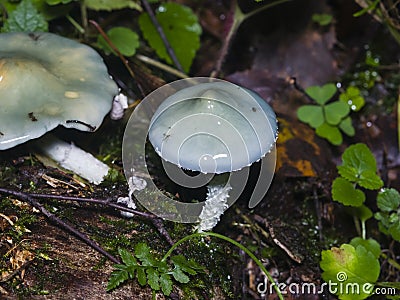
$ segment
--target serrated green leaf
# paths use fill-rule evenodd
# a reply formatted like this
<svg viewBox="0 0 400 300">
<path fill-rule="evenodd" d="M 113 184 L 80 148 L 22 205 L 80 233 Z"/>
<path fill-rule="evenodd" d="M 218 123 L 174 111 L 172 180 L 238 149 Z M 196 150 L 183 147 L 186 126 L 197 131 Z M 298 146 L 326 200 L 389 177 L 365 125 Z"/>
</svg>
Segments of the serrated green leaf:
<svg viewBox="0 0 400 300">
<path fill-rule="evenodd" d="M 378 193 L 377 200 L 377 205 L 380 210 L 384 212 L 396 211 L 399 207 L 400 205 L 400 195 L 398 191 L 392 188 L 385 188 Z"/>
<path fill-rule="evenodd" d="M 371 218 L 373 215 L 373 213 L 368 207 L 363 204 L 363 205 L 355 207 L 355 206 L 350 207 L 346 207 L 346 211 L 350 214 L 357 217 L 362 221 L 364 222 Z"/>
<path fill-rule="evenodd" d="M 181 283 L 185 283 L 189 282 L 190 279 L 189 278 L 179 267 L 175 267 L 171 272 L 175 280 Z"/>
<path fill-rule="evenodd" d="M 355 111 L 359 111 L 365 104 L 365 100 L 363 96 L 361 95 L 360 91 L 357 87 L 351 86 L 346 89 L 346 91 L 339 96 L 339 100 L 348 105 L 351 110 Z"/>
<path fill-rule="evenodd" d="M 357 181 L 358 184 L 363 187 L 372 190 L 376 190 L 382 187 L 383 186 L 383 182 L 380 177 L 376 174 L 376 171 L 368 170 L 364 170 L 360 175 Z"/>
<path fill-rule="evenodd" d="M 371 238 L 367 239 L 364 239 L 360 237 L 356 237 L 351 240 L 350 244 L 355 248 L 360 245 L 364 247 L 365 249 L 373 254 L 375 258 L 379 258 L 379 257 L 381 253 L 381 248 L 379 243 L 375 240 Z"/>
<path fill-rule="evenodd" d="M 348 115 L 349 111 L 349 109 L 348 105 L 344 103 L 339 101 L 336 101 L 331 103 L 324 106 L 325 119 L 328 124 L 333 125 L 338 125 L 342 120 L 344 118 Z"/>
<path fill-rule="evenodd" d="M 126 249 L 120 248 L 118 250 L 119 255 L 120 255 L 122 260 L 125 265 L 130 266 L 135 266 L 137 265 L 137 261 L 133 255 L 128 251 Z"/>
<path fill-rule="evenodd" d="M 169 2 L 160 5 L 156 13 L 156 17 L 177 57 L 185 72 L 188 72 L 196 53 L 200 46 L 200 36 L 202 31 L 197 18 L 190 8 L 176 3 Z M 152 23 L 147 13 L 144 13 L 139 18 L 139 24 L 145 38 L 156 52 L 158 56 L 166 61 L 167 63 L 172 64 L 172 60 L 168 54 L 165 46 L 156 29 Z"/>
<path fill-rule="evenodd" d="M 147 268 L 146 271 L 147 275 L 147 279 L 148 283 L 153 290 L 158 290 L 160 289 L 159 282 L 159 274 L 157 270 L 153 268 Z"/>
<path fill-rule="evenodd" d="M 352 124 L 352 120 L 350 116 L 349 116 L 345 118 L 340 122 L 339 127 L 347 136 L 354 136 L 355 134 L 355 130 Z"/>
<path fill-rule="evenodd" d="M 359 183 L 361 178 L 362 185 L 363 184 L 366 186 L 381 187 L 383 183 L 378 176 L 372 176 L 371 174 L 377 171 L 375 158 L 369 149 L 365 144 L 360 143 L 353 145 L 349 146 L 345 151 L 342 156 L 342 165 L 337 167 L 340 175 L 348 180 L 352 182 Z"/>
<path fill-rule="evenodd" d="M 155 264 L 155 260 L 152 254 L 151 255 L 151 250 L 149 246 L 145 243 L 138 243 L 135 247 L 135 257 L 138 258 L 143 266 L 154 266 Z"/>
<path fill-rule="evenodd" d="M 111 273 L 107 286 L 107 291 L 113 290 L 114 289 L 120 285 L 122 283 L 127 280 L 128 280 L 129 276 L 128 272 L 123 270 L 116 270 Z"/>
<path fill-rule="evenodd" d="M 352 206 L 361 206 L 365 200 L 365 195 L 362 191 L 355 188 L 353 184 L 344 178 L 338 177 L 333 181 L 332 188 L 332 198 L 337 201 L 345 205 Z"/>
<path fill-rule="evenodd" d="M 145 271 L 145 269 L 146 268 L 141 267 L 137 268 L 137 278 L 140 285 L 143 286 L 147 284 L 147 279 Z"/>
<path fill-rule="evenodd" d="M 297 111 L 297 115 L 300 121 L 301 121 L 310 125 L 311 127 L 316 128 L 323 124 L 324 120 L 324 116 L 322 107 L 321 106 L 313 105 L 305 105 L 300 107 Z"/>
<path fill-rule="evenodd" d="M 379 261 L 374 255 L 374 254 L 359 244 L 356 248 L 348 244 L 344 244 L 339 248 L 334 247 L 330 250 L 321 251 L 322 259 L 320 263 L 320 266 L 323 271 L 322 278 L 327 282 L 335 283 L 337 288 L 340 284 L 343 286 L 348 288 L 336 289 L 336 293 L 339 297 L 339 299 L 350 300 L 364 299 L 371 295 L 374 285 L 379 277 L 380 269 Z"/>
<path fill-rule="evenodd" d="M 87 8 L 98 11 L 103 10 L 104 10 L 108 11 L 121 9 L 126 8 L 137 9 L 135 10 L 141 11 L 142 9 L 140 5 L 135 1 L 131 0 L 83 0 L 84 4 Z"/>
<path fill-rule="evenodd" d="M 387 228 L 391 225 L 389 219 L 389 214 L 384 212 L 378 212 L 373 216 L 379 221 L 380 221 L 379 225 L 382 225 L 385 229 L 384 233 L 387 234 L 388 234 Z"/>
<path fill-rule="evenodd" d="M 169 274 L 162 274 L 159 279 L 160 283 L 161 289 L 164 295 L 169 296 L 172 290 L 172 281 Z"/>
<path fill-rule="evenodd" d="M 393 222 L 393 224 L 389 226 L 388 231 L 390 235 L 391 235 L 394 240 L 399 241 L 400 241 L 400 220 L 399 222 L 398 218 L 396 222 Z"/>
<path fill-rule="evenodd" d="M 115 47 L 119 50 L 122 55 L 127 56 L 133 56 L 136 52 L 136 50 L 139 46 L 139 35 L 128 28 L 124 27 L 114 27 L 107 32 L 107 35 Z M 98 46 L 104 50 L 106 54 L 112 53 L 116 54 L 101 35 L 99 35 L 97 41 Z"/>
<path fill-rule="evenodd" d="M 378 193 L 377 202 L 378 208 L 382 211 L 380 211 L 375 214 L 375 218 L 379 221 L 378 225 L 381 232 L 391 235 L 394 240 L 400 241 L 400 195 L 398 191 L 392 188 L 385 188 Z"/>
<path fill-rule="evenodd" d="M 322 86 L 311 86 L 305 89 L 305 91 L 308 95 L 309 96 L 318 103 L 318 104 L 323 105 L 329 100 L 333 97 L 337 90 L 336 86 L 331 83 L 329 83 Z"/>
<path fill-rule="evenodd" d="M 47 22 L 43 16 L 37 11 L 30 0 L 23 0 L 16 8 L 16 9 L 9 14 L 8 17 L 4 23 L 2 30 L 2 32 L 33 32 L 37 31 L 46 32 L 48 31 L 48 26 Z"/>
<path fill-rule="evenodd" d="M 343 139 L 342 135 L 340 131 L 337 127 L 330 125 L 325 122 L 315 130 L 317 135 L 326 139 L 331 143 L 334 145 L 339 145 L 342 143 Z"/>
</svg>

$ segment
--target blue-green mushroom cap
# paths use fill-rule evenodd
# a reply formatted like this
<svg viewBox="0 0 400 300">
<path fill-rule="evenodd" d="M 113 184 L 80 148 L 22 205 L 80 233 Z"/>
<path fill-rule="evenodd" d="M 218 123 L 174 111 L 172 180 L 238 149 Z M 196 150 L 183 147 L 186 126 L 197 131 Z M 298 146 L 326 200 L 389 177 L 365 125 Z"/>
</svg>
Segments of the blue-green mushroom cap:
<svg viewBox="0 0 400 300">
<path fill-rule="evenodd" d="M 223 173 L 239 170 L 259 160 L 271 151 L 276 141 L 278 128 L 275 114 L 271 107 L 256 93 L 231 83 L 223 81 L 201 83 L 182 89 L 171 95 L 160 104 L 152 118 L 149 128 L 149 139 L 157 153 L 165 160 L 185 169 L 207 173 Z"/>
<path fill-rule="evenodd" d="M 18 32 L 20 33 L 6 33 L 0 34 L 0 150 L 8 149 L 31 139 L 37 138 L 60 125 L 86 131 L 92 131 L 99 127 L 104 117 L 111 109 L 112 99 L 118 92 L 118 87 L 108 74 L 107 69 L 100 55 L 90 47 L 69 39 L 54 34 L 41 32 L 29 33 Z"/>
</svg>

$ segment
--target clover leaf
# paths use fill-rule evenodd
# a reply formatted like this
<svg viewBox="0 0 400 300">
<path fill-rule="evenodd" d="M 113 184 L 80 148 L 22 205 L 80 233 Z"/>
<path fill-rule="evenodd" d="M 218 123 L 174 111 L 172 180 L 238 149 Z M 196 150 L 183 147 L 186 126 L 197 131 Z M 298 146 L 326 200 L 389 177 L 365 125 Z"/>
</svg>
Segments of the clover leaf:
<svg viewBox="0 0 400 300">
<path fill-rule="evenodd" d="M 351 110 L 355 111 L 359 111 L 364 105 L 365 104 L 365 100 L 363 96 L 361 95 L 360 91 L 357 87 L 351 86 L 349 87 L 348 87 L 344 93 L 340 94 L 339 99 L 342 102 L 347 104 Z"/>
<path fill-rule="evenodd" d="M 343 139 L 339 129 L 336 127 L 325 122 L 322 125 L 317 128 L 316 129 L 316 133 L 317 135 L 326 139 L 331 143 L 334 145 L 339 145 L 342 143 Z"/>
<path fill-rule="evenodd" d="M 360 244 L 355 247 L 349 244 L 342 244 L 340 248 L 334 247 L 329 250 L 325 250 L 321 252 L 322 259 L 320 263 L 320 266 L 323 271 L 322 277 L 326 282 L 330 282 L 332 286 L 336 287 L 330 291 L 334 293 L 341 299 L 352 299 L 350 300 L 364 299 L 372 294 L 374 285 L 379 277 L 380 269 L 379 261 L 374 253 L 368 250 Z"/>
<path fill-rule="evenodd" d="M 201 26 L 199 25 L 197 17 L 190 8 L 176 3 L 169 2 L 160 5 L 157 10 L 156 17 L 165 34 L 166 37 L 174 51 L 185 72 L 188 72 L 196 53 L 200 46 L 200 35 L 202 31 Z M 172 60 L 169 55 L 163 42 L 147 13 L 139 15 L 139 25 L 145 38 L 156 52 L 159 57 L 167 61 L 167 63 L 172 64 Z"/>
<path fill-rule="evenodd" d="M 335 101 L 328 103 L 328 102 L 335 94 L 337 90 L 336 85 L 329 83 L 322 86 L 310 86 L 304 92 L 319 105 L 305 105 L 300 107 L 297 112 L 297 115 L 300 121 L 308 124 L 315 129 L 317 135 L 326 139 L 334 145 L 339 145 L 343 142 L 342 132 L 352 137 L 355 133 L 354 127 L 352 126 L 351 119 L 348 115 L 350 111 L 349 105 L 341 101 Z"/>
<path fill-rule="evenodd" d="M 299 108 L 297 112 L 298 117 L 301 121 L 306 123 L 310 125 L 312 127 L 316 129 L 324 123 L 324 118 L 323 109 L 321 106 L 311 105 L 304 105 Z"/>
<path fill-rule="evenodd" d="M 323 105 L 333 97 L 337 90 L 336 86 L 332 83 L 329 83 L 322 86 L 311 86 L 305 89 L 306 94 L 318 103 L 318 104 Z"/>
<path fill-rule="evenodd" d="M 324 110 L 326 122 L 331 125 L 338 125 L 344 117 L 346 117 L 349 113 L 349 107 L 345 103 L 337 101 L 331 103 L 324 106 Z"/>
<path fill-rule="evenodd" d="M 347 116 L 340 122 L 339 127 L 346 135 L 350 136 L 354 136 L 355 134 L 355 130 L 352 124 L 352 121 L 350 116 Z"/>
<path fill-rule="evenodd" d="M 346 149 L 342 156 L 342 165 L 337 167 L 340 175 L 351 182 L 358 184 L 363 187 L 372 190 L 381 188 L 383 185 L 383 183 L 379 176 L 376 174 L 377 170 L 375 158 L 372 153 L 366 145 L 361 143 L 357 143 L 359 144 L 352 145 Z"/>
</svg>

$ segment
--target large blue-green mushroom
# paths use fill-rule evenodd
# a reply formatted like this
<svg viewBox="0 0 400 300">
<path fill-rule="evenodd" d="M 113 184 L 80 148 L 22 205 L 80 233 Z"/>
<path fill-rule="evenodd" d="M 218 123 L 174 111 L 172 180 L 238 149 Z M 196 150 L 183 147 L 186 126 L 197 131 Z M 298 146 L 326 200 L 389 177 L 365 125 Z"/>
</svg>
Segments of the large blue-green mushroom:
<svg viewBox="0 0 400 300">
<path fill-rule="evenodd" d="M 38 138 L 60 125 L 84 131 L 95 131 L 101 124 L 104 117 L 110 110 L 113 98 L 118 92 L 118 87 L 108 74 L 107 69 L 100 55 L 92 48 L 72 40 L 51 33 L 37 32 L 27 33 L 26 32 L 0 34 L 0 150 L 5 150 L 30 140 Z M 68 143 L 57 141 L 53 138 L 46 138 L 37 144 L 52 158 L 59 161 L 63 167 L 67 168 L 95 183 L 99 183 L 108 171 L 108 167 L 96 160 L 91 160 L 91 155 Z"/>
</svg>

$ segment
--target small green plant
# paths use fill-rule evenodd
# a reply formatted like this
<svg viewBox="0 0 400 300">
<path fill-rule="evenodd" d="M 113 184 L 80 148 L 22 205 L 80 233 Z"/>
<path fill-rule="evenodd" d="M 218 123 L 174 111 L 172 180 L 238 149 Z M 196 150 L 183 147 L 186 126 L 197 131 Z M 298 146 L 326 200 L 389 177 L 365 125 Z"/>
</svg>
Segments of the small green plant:
<svg viewBox="0 0 400 300">
<path fill-rule="evenodd" d="M 172 277 L 179 283 L 188 283 L 190 279 L 188 275 L 196 275 L 198 272 L 203 271 L 203 268 L 193 260 L 188 260 L 182 255 L 177 255 L 170 258 L 170 263 L 169 265 L 165 259 L 161 260 L 157 260 L 153 255 L 149 246 L 144 243 L 140 243 L 135 246 L 135 256 L 126 250 L 120 248 L 119 251 L 123 264 L 115 265 L 115 269 L 112 273 L 108 284 L 107 289 L 109 291 L 115 288 L 125 281 L 136 277 L 141 286 L 148 284 L 154 292 L 161 289 L 164 295 L 169 296 L 172 290 Z"/>
<path fill-rule="evenodd" d="M 344 288 L 338 288 L 336 293 L 339 297 L 339 299 L 347 299 L 351 300 L 364 299 L 371 295 L 375 284 L 380 274 L 380 266 L 378 258 L 374 256 L 374 254 L 361 245 L 354 246 L 350 244 L 343 244 L 338 248 L 334 247 L 330 250 L 326 250 L 322 251 L 322 259 L 319 266 L 324 270 L 321 277 L 327 282 L 335 283 L 337 287 L 344 286 Z M 349 288 L 350 284 L 352 288 Z"/>
<path fill-rule="evenodd" d="M 267 277 L 270 282 L 274 282 L 272 277 L 263 264 L 248 248 L 226 236 L 217 233 L 209 232 L 199 232 L 184 237 L 174 244 L 160 260 L 153 256 L 152 252 L 149 246 L 144 243 L 137 244 L 135 248 L 135 254 L 133 255 L 128 251 L 123 249 L 119 249 L 119 253 L 121 257 L 123 264 L 118 264 L 114 266 L 115 270 L 111 274 L 106 290 L 111 291 L 127 280 L 136 278 L 141 286 L 148 284 L 153 291 L 153 299 L 155 299 L 155 291 L 161 290 L 165 296 L 171 295 L 172 287 L 172 277 L 178 282 L 184 284 L 190 281 L 190 275 L 195 275 L 200 272 L 205 271 L 203 267 L 193 260 L 188 260 L 182 255 L 171 256 L 174 250 L 183 243 L 192 239 L 210 236 L 218 238 L 228 242 L 237 247 L 247 254 L 257 264 Z M 278 287 L 274 284 L 274 288 L 278 295 L 279 299 L 283 300 L 283 296 Z"/>
<path fill-rule="evenodd" d="M 346 205 L 359 207 L 365 202 L 365 195 L 363 191 L 357 188 L 359 186 L 366 189 L 373 190 L 377 190 L 383 186 L 383 182 L 377 174 L 377 170 L 376 161 L 373 155 L 369 149 L 365 144 L 360 143 L 351 146 L 346 149 L 342 156 L 342 165 L 337 167 L 340 176 L 334 180 L 332 187 L 332 196 L 334 200 Z"/>
<path fill-rule="evenodd" d="M 343 287 L 335 290 L 340 299 L 364 299 L 373 294 L 375 285 L 387 286 L 387 284 L 377 282 L 380 274 L 380 266 L 379 259 L 382 254 L 381 248 L 378 242 L 371 238 L 367 239 L 366 221 L 374 216 L 373 212 L 364 204 L 366 196 L 363 190 L 377 190 L 383 187 L 383 182 L 377 174 L 377 167 L 375 158 L 367 146 L 360 143 L 347 147 L 342 156 L 342 165 L 337 167 L 340 176 L 333 181 L 332 188 L 332 198 L 348 208 L 349 213 L 353 215 L 356 227 L 361 236 L 353 238 L 349 244 L 342 244 L 339 248 L 333 247 L 329 250 L 322 251 L 320 266 L 323 271 L 322 278 L 327 282 L 331 282 Z M 400 195 L 396 190 L 383 188 L 378 192 L 377 205 L 380 211 L 374 214 L 379 223 L 379 228 L 383 233 L 391 235 L 396 240 L 400 239 Z M 398 288 L 400 287 L 390 283 L 388 286 Z"/>
<path fill-rule="evenodd" d="M 374 53 L 370 50 L 368 46 L 366 46 L 365 57 L 364 61 L 357 65 L 357 70 L 351 76 L 350 83 L 352 86 L 359 87 L 362 89 L 363 94 L 367 94 L 369 90 L 375 86 L 375 84 L 381 80 L 381 76 L 378 72 L 380 64 L 380 60 L 379 56 Z"/>
<path fill-rule="evenodd" d="M 318 14 L 316 13 L 312 15 L 312 21 L 319 24 L 321 26 L 326 26 L 332 23 L 333 17 L 332 15 L 328 14 Z"/>
<path fill-rule="evenodd" d="M 375 214 L 375 218 L 379 221 L 379 227 L 380 231 L 387 235 L 391 235 L 394 240 L 400 242 L 400 195 L 398 191 L 392 188 L 385 188 L 380 191 L 377 198 L 377 205 L 380 211 Z"/>
<path fill-rule="evenodd" d="M 133 56 L 136 52 L 136 50 L 139 46 L 139 35 L 135 32 L 128 28 L 124 27 L 114 27 L 108 31 L 107 30 L 107 35 L 110 40 L 114 46 L 118 49 L 121 54 L 128 57 Z M 101 35 L 99 35 L 97 41 L 98 46 L 107 54 L 111 53 L 116 54 Z"/>
<path fill-rule="evenodd" d="M 365 100 L 361 93 L 360 89 L 354 86 L 350 86 L 344 91 L 346 92 L 341 93 L 339 97 L 339 100 L 349 105 L 350 109 L 353 111 L 358 111 L 364 106 L 365 102 Z"/>
<path fill-rule="evenodd" d="M 342 132 L 349 136 L 353 136 L 355 132 L 351 119 L 349 115 L 350 111 L 349 105 L 343 101 L 335 100 L 337 101 L 330 101 L 337 91 L 336 85 L 329 83 L 322 86 L 314 86 L 308 87 L 305 91 L 308 96 L 316 102 L 316 105 L 303 105 L 298 109 L 297 114 L 299 120 L 308 124 L 315 129 L 318 136 L 325 138 L 331 143 L 335 145 L 339 145 L 343 142 Z"/>
</svg>

